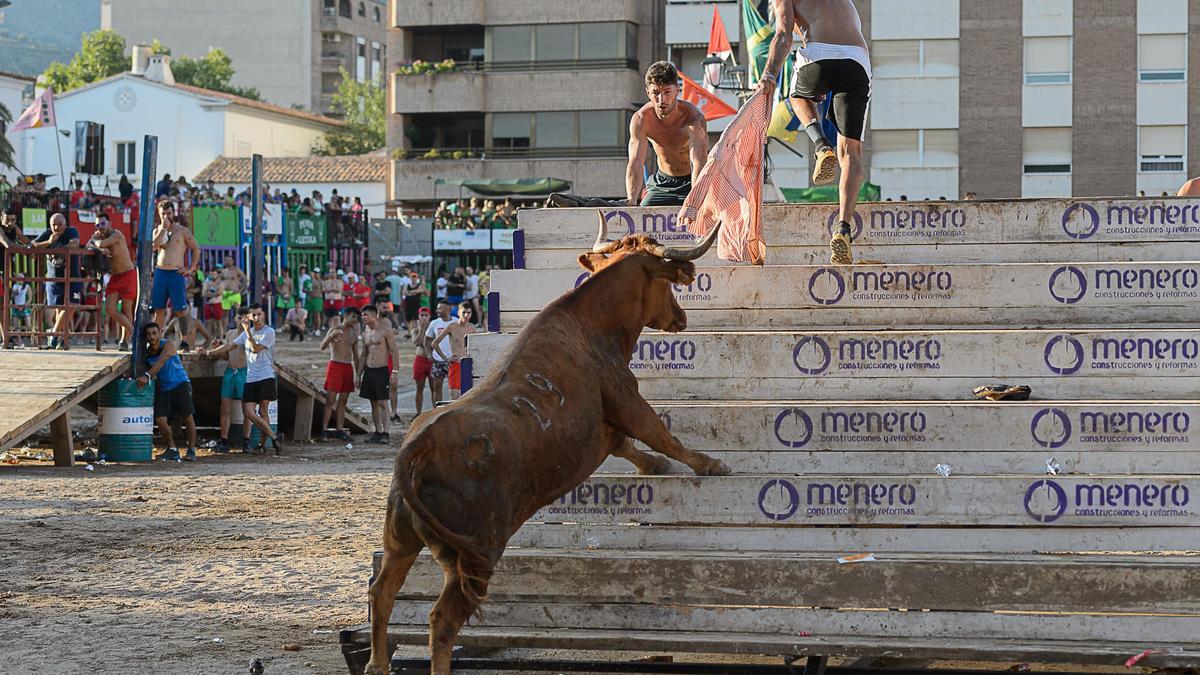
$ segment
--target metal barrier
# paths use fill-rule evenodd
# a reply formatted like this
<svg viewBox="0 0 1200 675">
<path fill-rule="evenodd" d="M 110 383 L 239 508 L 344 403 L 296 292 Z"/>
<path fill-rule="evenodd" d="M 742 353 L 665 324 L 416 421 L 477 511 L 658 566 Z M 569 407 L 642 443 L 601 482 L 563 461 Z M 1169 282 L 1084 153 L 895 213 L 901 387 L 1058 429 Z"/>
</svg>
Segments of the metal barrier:
<svg viewBox="0 0 1200 675">
<path fill-rule="evenodd" d="M 12 288 L 16 282 L 30 283 L 30 301 L 19 308 L 29 310 L 30 330 L 5 330 L 6 339 L 29 338 L 36 347 L 43 337 L 59 337 L 66 341 L 73 337 L 94 337 L 97 351 L 102 349 L 104 314 L 103 288 L 98 292 L 96 305 L 84 304 L 83 294 L 87 283 L 95 281 L 95 276 L 72 275 L 71 270 L 82 269 L 82 259 L 98 255 L 93 251 L 76 247 L 63 248 L 5 248 L 3 260 L 3 293 L 0 297 L 0 316 L 6 324 L 13 319 Z M 69 325 L 73 312 L 96 311 L 95 331 L 72 331 Z M 68 325 L 62 330 L 42 330 L 48 310 L 62 310 L 68 313 Z M 63 285 L 62 305 L 49 304 L 49 284 Z M 50 276 L 48 269 L 50 256 L 62 256 L 62 276 Z M 73 290 L 77 284 L 80 290 L 76 294 Z"/>
</svg>

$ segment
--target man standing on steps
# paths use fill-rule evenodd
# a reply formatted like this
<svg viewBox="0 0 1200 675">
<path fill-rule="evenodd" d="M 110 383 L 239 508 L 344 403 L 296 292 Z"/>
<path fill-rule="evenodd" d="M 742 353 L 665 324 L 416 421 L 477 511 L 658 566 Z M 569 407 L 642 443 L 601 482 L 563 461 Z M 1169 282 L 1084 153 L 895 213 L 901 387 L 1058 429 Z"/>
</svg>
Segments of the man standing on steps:
<svg viewBox="0 0 1200 675">
<path fill-rule="evenodd" d="M 867 44 L 862 34 L 861 20 L 851 0 L 772 0 L 775 30 L 760 87 L 773 86 L 792 47 L 792 34 L 795 29 L 802 34 L 802 44 L 796 54 L 790 103 L 816 148 L 816 164 L 813 177 L 814 184 L 831 183 L 840 164 L 838 228 L 830 242 L 832 264 L 852 264 L 850 223 L 853 219 L 859 190 L 864 178 L 861 156 L 862 142 L 871 90 L 871 67 Z M 821 131 L 817 105 L 827 97 L 832 96 L 829 114 L 838 132 L 836 153 Z"/>
<path fill-rule="evenodd" d="M 645 76 L 645 88 L 649 101 L 631 117 L 626 181 L 628 204 L 645 206 L 682 205 L 707 161 L 708 143 L 706 121 L 702 112 L 694 104 L 679 99 L 679 75 L 674 65 L 664 60 L 650 65 Z M 657 154 L 657 169 L 646 186 L 646 196 L 642 199 L 646 153 L 651 145 Z"/>
<path fill-rule="evenodd" d="M 166 325 L 168 303 L 176 320 L 181 342 L 189 333 L 189 310 L 186 291 L 186 277 L 193 274 L 199 262 L 200 249 L 190 230 L 178 222 L 173 202 L 166 200 L 158 204 L 159 225 L 153 233 L 152 247 L 158 256 L 152 279 L 151 308 L 154 313 L 154 322 L 162 326 Z M 190 252 L 190 265 L 186 260 Z"/>
</svg>

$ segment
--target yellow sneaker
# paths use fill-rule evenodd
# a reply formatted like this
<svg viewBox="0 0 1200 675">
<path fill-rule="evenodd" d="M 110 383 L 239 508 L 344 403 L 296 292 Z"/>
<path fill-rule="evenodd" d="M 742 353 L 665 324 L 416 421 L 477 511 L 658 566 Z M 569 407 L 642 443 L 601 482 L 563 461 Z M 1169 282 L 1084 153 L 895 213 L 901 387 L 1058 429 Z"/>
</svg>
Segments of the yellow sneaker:
<svg viewBox="0 0 1200 675">
<path fill-rule="evenodd" d="M 839 232 L 834 234 L 830 241 L 831 253 L 830 264 L 839 265 L 848 265 L 853 264 L 850 236 L 843 233 Z"/>
<path fill-rule="evenodd" d="M 833 182 L 837 176 L 838 166 L 838 161 L 833 149 L 826 148 L 817 152 L 815 159 L 815 164 L 812 179 L 813 185 L 825 185 Z"/>
</svg>

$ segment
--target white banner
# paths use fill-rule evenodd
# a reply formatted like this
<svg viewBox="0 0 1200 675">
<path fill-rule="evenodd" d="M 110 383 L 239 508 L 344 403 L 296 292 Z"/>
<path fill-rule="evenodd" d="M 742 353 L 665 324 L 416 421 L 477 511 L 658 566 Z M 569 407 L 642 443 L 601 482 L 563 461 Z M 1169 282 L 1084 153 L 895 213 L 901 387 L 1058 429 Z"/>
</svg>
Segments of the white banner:
<svg viewBox="0 0 1200 675">
<path fill-rule="evenodd" d="M 434 230 L 434 251 L 463 251 L 490 250 L 492 246 L 490 231 L 486 230 Z"/>
<path fill-rule="evenodd" d="M 99 433 L 103 435 L 151 435 L 153 430 L 153 407 L 132 407 L 130 408 L 99 408 Z"/>
<path fill-rule="evenodd" d="M 282 236 L 283 232 L 283 212 L 279 204 L 264 203 L 263 208 L 264 234 Z M 243 207 L 239 209 L 242 221 L 242 230 L 244 234 L 251 234 L 252 209 L 249 207 Z"/>
<path fill-rule="evenodd" d="M 492 231 L 492 248 L 495 250 L 513 250 L 514 229 L 497 229 Z"/>
</svg>

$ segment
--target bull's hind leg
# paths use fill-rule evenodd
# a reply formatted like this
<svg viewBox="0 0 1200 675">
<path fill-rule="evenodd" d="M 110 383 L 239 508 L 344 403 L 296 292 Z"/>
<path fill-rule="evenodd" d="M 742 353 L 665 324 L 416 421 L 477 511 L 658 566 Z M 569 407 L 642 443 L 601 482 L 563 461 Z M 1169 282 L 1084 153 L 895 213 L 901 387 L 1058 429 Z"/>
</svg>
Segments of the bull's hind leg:
<svg viewBox="0 0 1200 675">
<path fill-rule="evenodd" d="M 395 508 L 389 510 L 384 536 L 384 554 L 380 571 L 369 590 L 371 613 L 371 656 L 365 671 L 366 675 L 385 675 L 390 672 L 390 653 L 387 640 L 387 629 L 396 595 L 403 585 L 408 573 L 424 545 L 413 528 L 411 513 L 402 500 L 397 499 Z"/>
<path fill-rule="evenodd" d="M 631 395 L 615 398 L 620 402 L 605 400 L 605 416 L 607 421 L 619 431 L 630 437 L 641 441 L 655 451 L 685 464 L 698 475 L 727 475 L 731 470 L 722 462 L 705 454 L 690 450 L 681 444 L 668 430 L 662 420 L 651 407 L 637 392 L 635 387 Z"/>
<path fill-rule="evenodd" d="M 632 463 L 641 475 L 659 475 L 668 473 L 670 469 L 670 461 L 664 456 L 647 453 L 637 449 L 628 437 L 621 436 L 621 439 L 609 454 L 626 460 Z"/>
<path fill-rule="evenodd" d="M 457 555 L 449 550 L 444 552 L 435 550 L 434 554 L 443 568 L 444 578 L 444 587 L 430 613 L 430 642 L 432 675 L 450 675 L 452 650 L 462 626 L 479 607 L 478 599 L 468 598 L 462 587 L 462 578 L 457 566 Z M 486 593 L 486 581 L 480 579 L 472 582 L 475 595 L 481 597 Z"/>
</svg>

